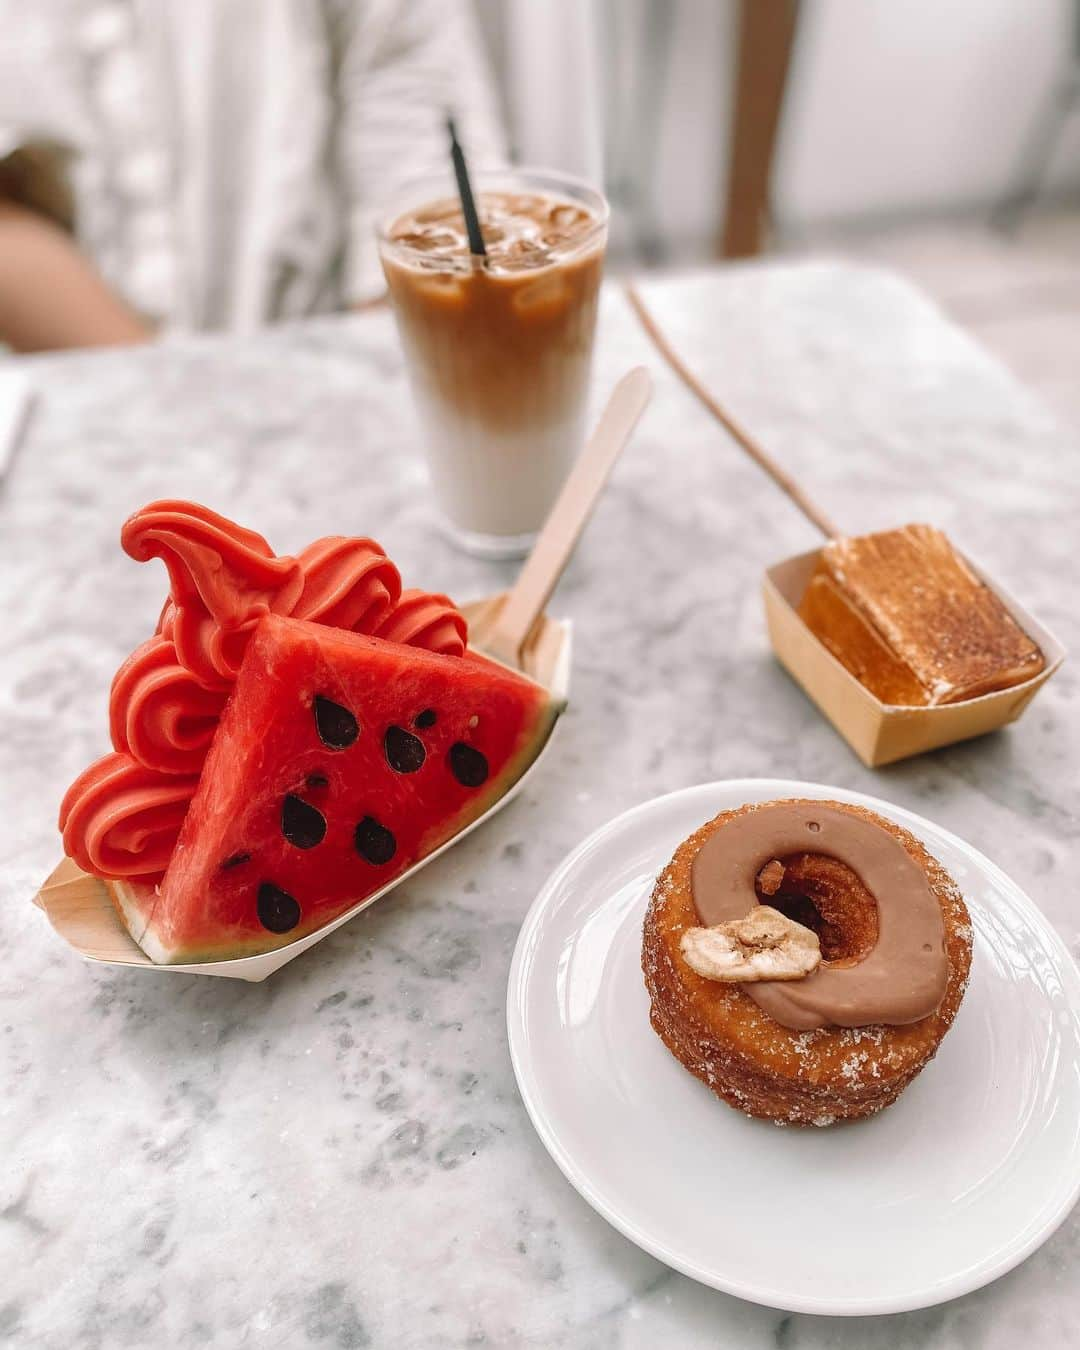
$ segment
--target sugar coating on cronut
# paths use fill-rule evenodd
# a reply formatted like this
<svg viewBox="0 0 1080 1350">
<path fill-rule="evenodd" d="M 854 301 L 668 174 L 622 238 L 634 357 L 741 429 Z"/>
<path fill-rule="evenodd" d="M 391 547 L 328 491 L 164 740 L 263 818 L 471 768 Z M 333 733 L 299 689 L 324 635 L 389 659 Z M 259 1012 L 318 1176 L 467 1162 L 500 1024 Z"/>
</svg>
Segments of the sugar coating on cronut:
<svg viewBox="0 0 1080 1350">
<path fill-rule="evenodd" d="M 651 1000 L 650 1023 L 675 1058 L 726 1102 L 750 1116 L 787 1124 L 825 1126 L 874 1114 L 892 1103 L 933 1057 L 958 1010 L 969 977 L 973 936 L 969 915 L 958 887 L 945 870 L 908 831 L 866 809 L 841 803 L 801 802 L 854 813 L 884 828 L 899 841 L 924 872 L 942 910 L 948 974 L 945 996 L 934 1013 L 912 1024 L 793 1031 L 772 1020 L 739 986 L 703 979 L 688 966 L 678 947 L 684 930 L 700 924 L 690 883 L 693 859 L 707 838 L 731 818 L 760 808 L 754 804 L 718 815 L 683 842 L 657 880 L 643 926 L 642 969 Z M 835 914 L 873 901 L 849 868 L 835 862 L 832 869 L 817 869 L 834 887 L 844 873 L 851 879 L 850 892 L 833 897 Z"/>
</svg>

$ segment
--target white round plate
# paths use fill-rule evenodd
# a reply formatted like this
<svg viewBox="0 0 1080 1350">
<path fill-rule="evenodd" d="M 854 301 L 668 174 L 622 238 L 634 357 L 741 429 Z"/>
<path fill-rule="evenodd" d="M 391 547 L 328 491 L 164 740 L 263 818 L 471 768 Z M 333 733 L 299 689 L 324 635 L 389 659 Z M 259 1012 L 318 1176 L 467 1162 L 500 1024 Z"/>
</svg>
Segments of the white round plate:
<svg viewBox="0 0 1080 1350">
<path fill-rule="evenodd" d="M 508 995 L 509 1044 L 519 1089 L 540 1138 L 569 1181 L 603 1218 L 660 1261 L 708 1285 L 765 1305 L 792 1311 L 838 1315 L 891 1313 L 928 1306 L 976 1289 L 1014 1267 L 1040 1245 L 1064 1219 L 1080 1192 L 1080 971 L 1036 907 L 995 865 L 960 839 L 904 809 L 851 791 L 792 781 L 751 779 L 706 784 L 661 797 L 618 816 L 579 846 L 547 881 L 523 924 L 511 968 Z M 967 900 L 976 932 L 972 980 L 958 1017 L 935 1059 L 891 1108 L 868 1120 L 830 1129 L 782 1128 L 749 1119 L 725 1105 L 680 1066 L 652 1031 L 640 967 L 642 920 L 655 876 L 681 840 L 721 810 L 781 797 L 826 798 L 868 806 L 913 831 L 956 878 Z"/>
</svg>

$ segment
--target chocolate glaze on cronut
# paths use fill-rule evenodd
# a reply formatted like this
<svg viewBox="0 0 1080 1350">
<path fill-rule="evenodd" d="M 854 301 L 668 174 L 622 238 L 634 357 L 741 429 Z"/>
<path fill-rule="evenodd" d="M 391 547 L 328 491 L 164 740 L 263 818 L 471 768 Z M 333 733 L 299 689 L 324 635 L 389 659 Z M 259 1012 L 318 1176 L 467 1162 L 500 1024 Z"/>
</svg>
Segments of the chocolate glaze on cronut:
<svg viewBox="0 0 1080 1350">
<path fill-rule="evenodd" d="M 855 964 L 822 963 L 815 971 L 799 980 L 750 982 L 739 986 L 768 1015 L 785 1027 L 801 1031 L 830 1026 L 903 1025 L 918 1021 L 936 1010 L 945 995 L 949 975 L 940 905 L 925 874 L 898 839 L 868 819 L 813 803 L 777 802 L 727 820 L 703 843 L 692 864 L 693 902 L 704 927 L 744 917 L 758 901 L 754 884 L 762 868 L 772 861 L 807 852 L 833 858 L 852 869 L 877 904 L 878 938 L 871 950 Z"/>
</svg>

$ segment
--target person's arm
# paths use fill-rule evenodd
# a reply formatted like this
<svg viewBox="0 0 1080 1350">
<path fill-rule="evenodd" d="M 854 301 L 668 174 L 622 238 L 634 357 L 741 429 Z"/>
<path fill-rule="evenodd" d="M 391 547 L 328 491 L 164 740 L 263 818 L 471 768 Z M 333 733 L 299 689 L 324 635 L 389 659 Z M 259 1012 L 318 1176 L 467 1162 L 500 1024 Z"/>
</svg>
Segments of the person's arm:
<svg viewBox="0 0 1080 1350">
<path fill-rule="evenodd" d="M 108 287 L 70 237 L 55 224 L 23 206 L 0 198 L 0 340 L 19 352 L 144 342 L 152 336 L 150 328 Z"/>
<path fill-rule="evenodd" d="M 361 5 L 350 2 L 340 14 L 336 31 L 338 108 L 337 169 L 349 212 L 346 293 L 351 304 L 364 306 L 385 291 L 374 234 L 376 216 L 397 187 L 409 178 L 449 164 L 449 145 L 445 124 L 446 113 L 452 112 L 472 167 L 489 167 L 506 163 L 505 136 L 483 45 L 470 0 L 371 0 Z"/>
</svg>

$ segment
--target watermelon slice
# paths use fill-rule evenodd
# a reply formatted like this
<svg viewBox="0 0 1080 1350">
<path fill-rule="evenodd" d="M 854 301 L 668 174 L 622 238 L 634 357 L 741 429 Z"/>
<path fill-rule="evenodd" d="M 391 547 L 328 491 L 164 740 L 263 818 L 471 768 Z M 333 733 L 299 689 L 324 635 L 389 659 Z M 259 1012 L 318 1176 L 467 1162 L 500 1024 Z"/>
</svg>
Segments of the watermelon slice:
<svg viewBox="0 0 1080 1350">
<path fill-rule="evenodd" d="M 453 658 L 308 622 L 271 615 L 263 619 L 250 642 L 164 878 L 159 886 L 111 882 L 121 915 L 145 952 L 157 963 L 201 962 L 253 955 L 291 943 L 328 923 L 391 881 L 478 817 L 518 779 L 543 747 L 558 708 L 545 688 L 472 652 Z"/>
</svg>

